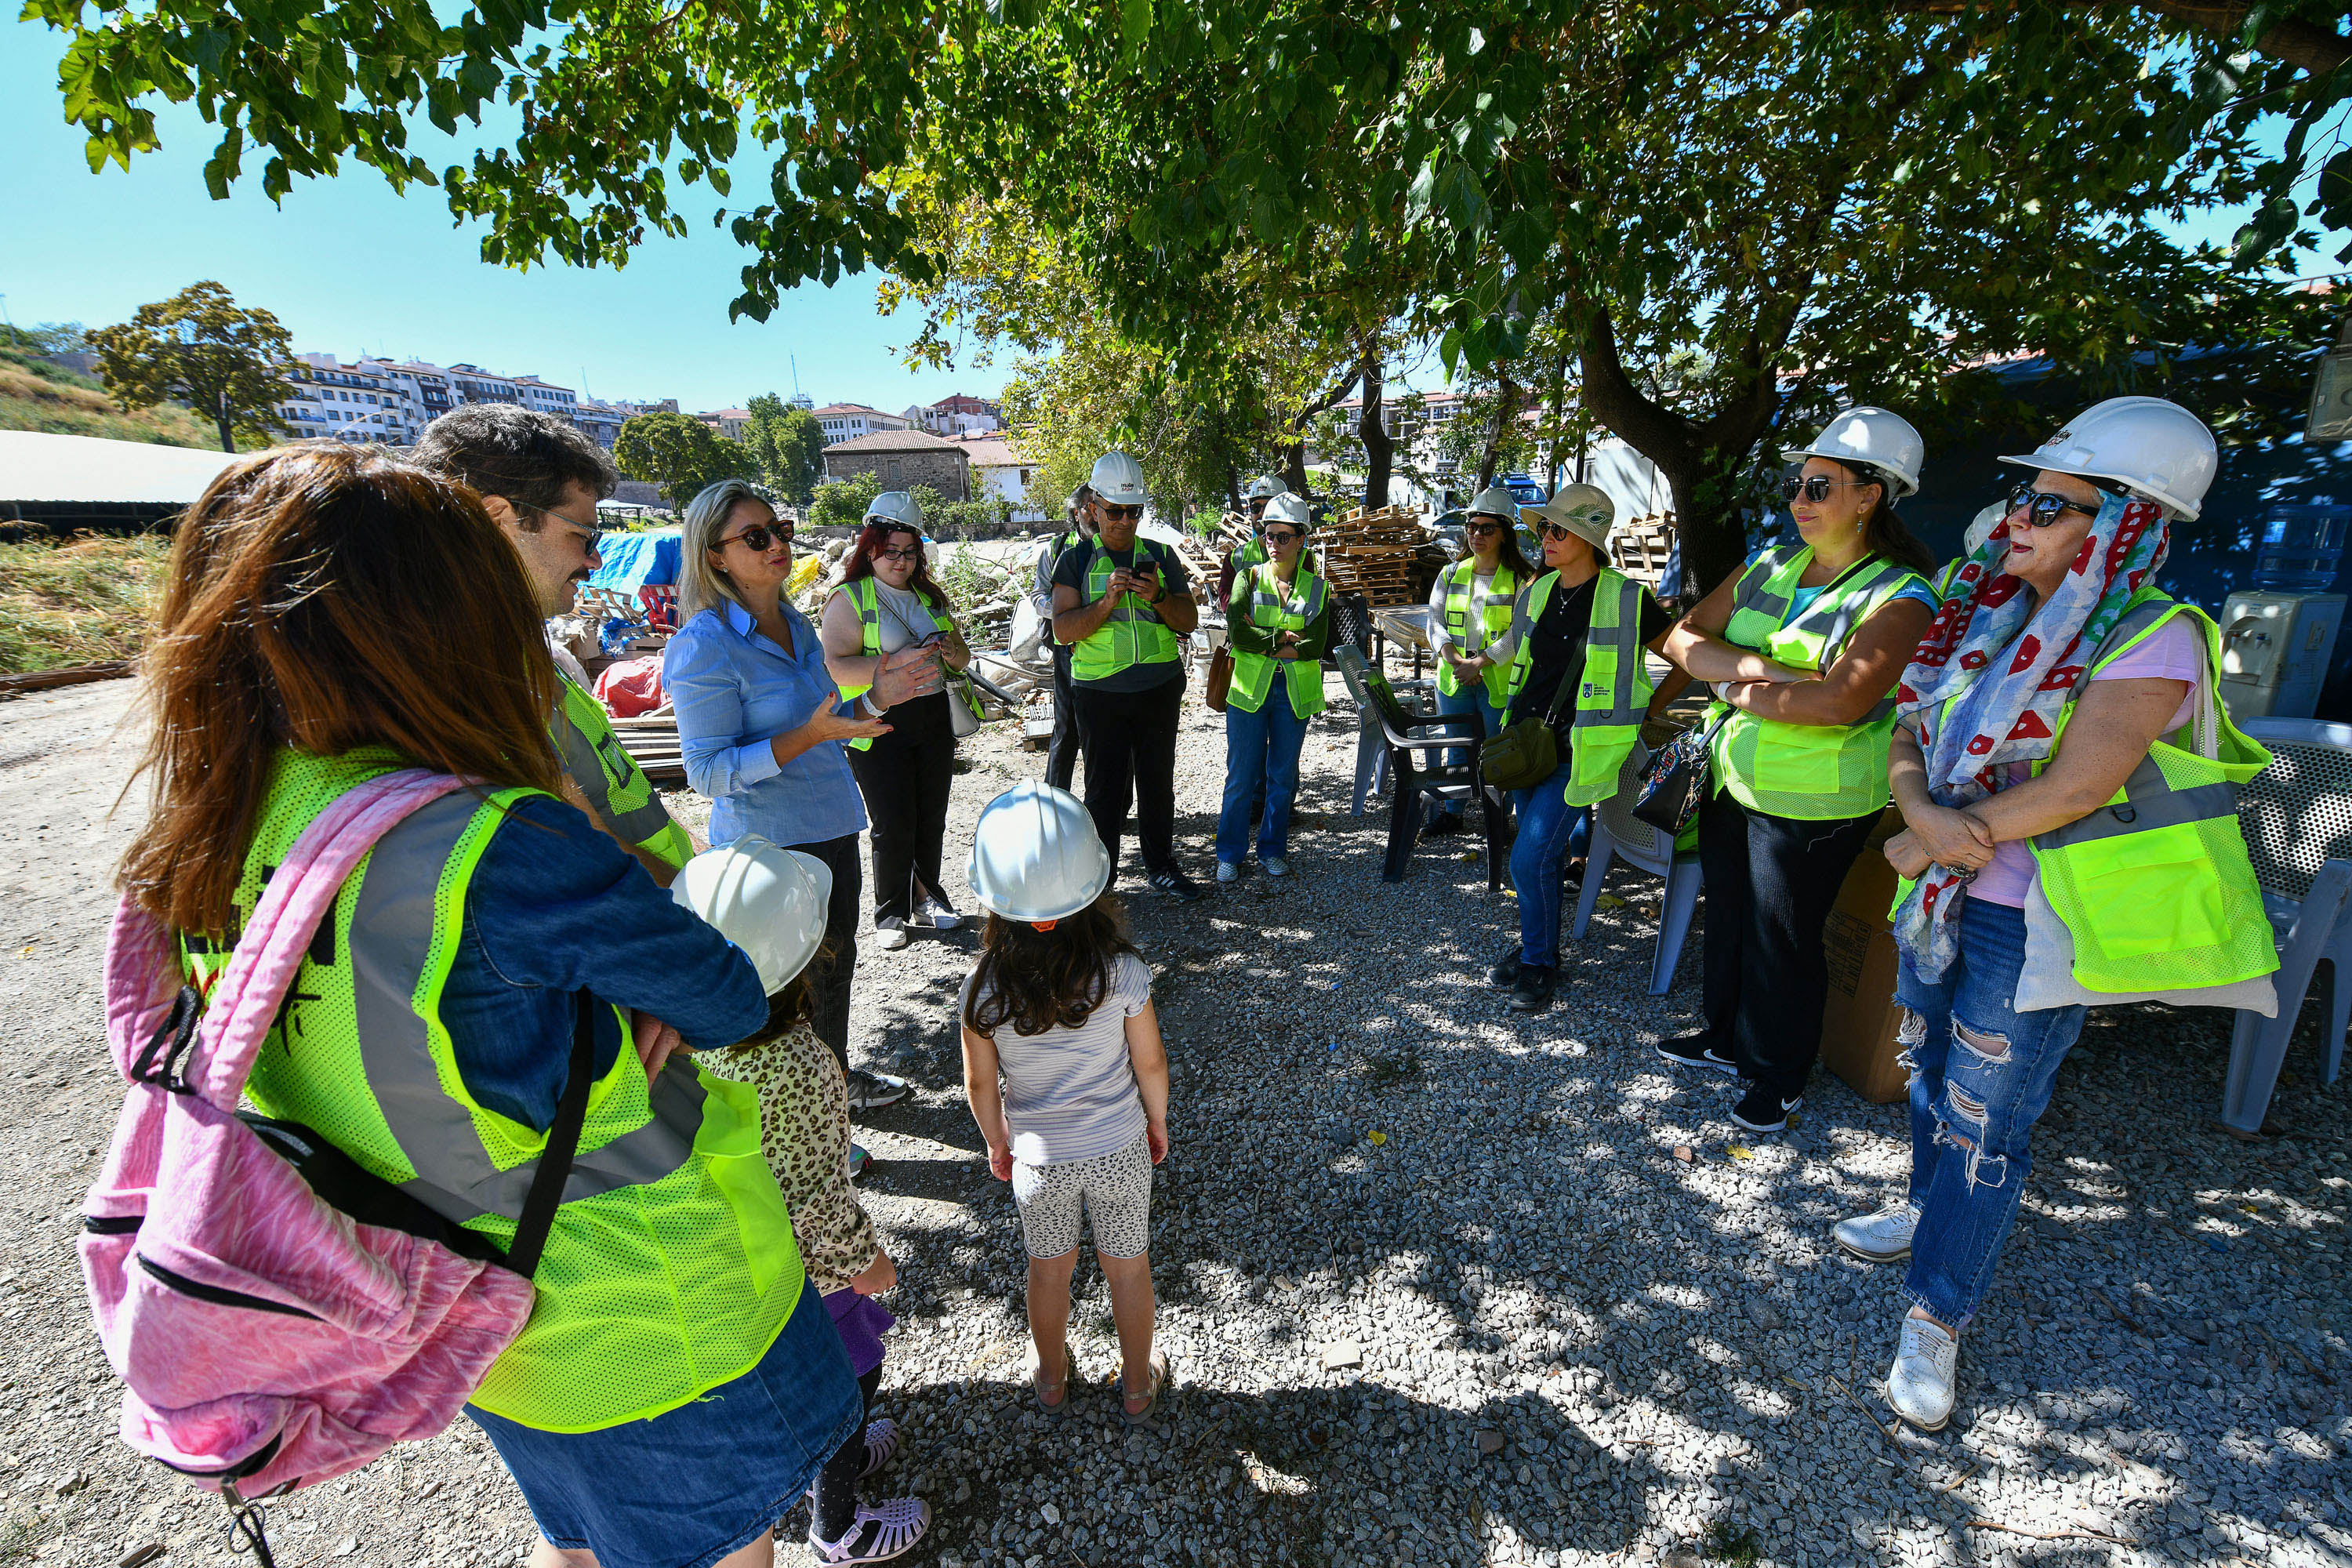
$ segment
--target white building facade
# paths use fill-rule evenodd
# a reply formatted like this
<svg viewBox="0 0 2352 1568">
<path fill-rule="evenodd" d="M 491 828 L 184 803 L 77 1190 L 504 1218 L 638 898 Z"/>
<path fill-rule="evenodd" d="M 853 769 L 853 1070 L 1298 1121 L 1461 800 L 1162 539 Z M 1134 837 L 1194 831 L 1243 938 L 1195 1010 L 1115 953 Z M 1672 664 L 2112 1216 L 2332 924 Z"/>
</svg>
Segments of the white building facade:
<svg viewBox="0 0 2352 1568">
<path fill-rule="evenodd" d="M 862 405 L 835 404 L 812 410 L 819 422 L 827 446 L 877 433 L 906 430 L 913 427 L 914 422 L 907 418 L 889 415 Z"/>
</svg>

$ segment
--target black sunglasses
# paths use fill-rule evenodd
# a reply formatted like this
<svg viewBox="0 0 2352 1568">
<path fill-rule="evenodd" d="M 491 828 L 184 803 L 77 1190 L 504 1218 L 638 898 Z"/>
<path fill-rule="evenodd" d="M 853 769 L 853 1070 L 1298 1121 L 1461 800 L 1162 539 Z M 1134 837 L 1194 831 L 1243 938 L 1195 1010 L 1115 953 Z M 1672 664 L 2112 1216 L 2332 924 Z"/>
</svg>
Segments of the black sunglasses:
<svg viewBox="0 0 2352 1568">
<path fill-rule="evenodd" d="M 1139 520 L 1144 510 L 1141 506 L 1120 506 L 1108 503 L 1101 503 L 1105 514 L 1108 518 L 1120 520 Z"/>
<path fill-rule="evenodd" d="M 794 533 L 792 525 L 780 523 L 770 525 L 751 525 L 740 533 L 720 541 L 719 548 L 730 542 L 741 542 L 756 552 L 764 552 L 773 543 L 790 544 L 793 541 Z"/>
<path fill-rule="evenodd" d="M 1465 525 L 1465 536 L 1472 538 L 1480 538 L 1496 535 L 1503 531 L 1503 525 L 1497 523 L 1472 524 Z"/>
<path fill-rule="evenodd" d="M 1566 525 L 1555 522 L 1546 522 L 1540 525 L 1538 531 L 1543 539 L 1563 541 L 1571 537 L 1582 537 Z"/>
<path fill-rule="evenodd" d="M 2008 501 L 2008 512 L 2012 518 L 2022 510 L 2027 526 L 2038 529 L 2054 526 L 2067 510 L 2074 510 L 2095 519 L 2099 509 L 2055 493 L 2035 490 L 2030 483 L 2021 483 L 2011 493 Z"/>
<path fill-rule="evenodd" d="M 1818 503 L 1827 500 L 1834 488 L 1841 486 L 1875 484 L 1879 481 L 1851 479 L 1838 479 L 1826 476 L 1818 475 L 1806 478 L 1784 478 L 1780 486 L 1783 501 L 1792 501 L 1801 495 L 1809 500 Z"/>
<path fill-rule="evenodd" d="M 1262 537 L 1268 545 L 1276 545 L 1302 539 L 1304 535 L 1298 532 L 1281 529 L 1269 529 L 1265 531 Z"/>
<path fill-rule="evenodd" d="M 919 559 L 922 552 L 919 546 L 878 549 L 873 552 L 875 558 L 895 561 L 911 561 Z"/>
</svg>

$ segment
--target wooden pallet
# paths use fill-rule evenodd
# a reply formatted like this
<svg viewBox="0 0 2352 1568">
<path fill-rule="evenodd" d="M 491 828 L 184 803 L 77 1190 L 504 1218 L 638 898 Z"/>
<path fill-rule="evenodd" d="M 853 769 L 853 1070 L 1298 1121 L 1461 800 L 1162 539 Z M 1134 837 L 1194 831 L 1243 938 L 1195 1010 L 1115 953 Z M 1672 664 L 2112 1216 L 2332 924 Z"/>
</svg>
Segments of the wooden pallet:
<svg viewBox="0 0 2352 1568">
<path fill-rule="evenodd" d="M 1616 571 L 1671 597 L 1679 586 L 1662 583 L 1676 539 L 1674 513 L 1668 512 L 1640 516 L 1612 532 L 1610 550 Z"/>
<path fill-rule="evenodd" d="M 609 721 L 616 738 L 642 772 L 656 783 L 684 784 L 686 778 L 680 741 L 674 712 L 657 710 L 654 713 L 630 718 L 613 717 Z"/>
</svg>

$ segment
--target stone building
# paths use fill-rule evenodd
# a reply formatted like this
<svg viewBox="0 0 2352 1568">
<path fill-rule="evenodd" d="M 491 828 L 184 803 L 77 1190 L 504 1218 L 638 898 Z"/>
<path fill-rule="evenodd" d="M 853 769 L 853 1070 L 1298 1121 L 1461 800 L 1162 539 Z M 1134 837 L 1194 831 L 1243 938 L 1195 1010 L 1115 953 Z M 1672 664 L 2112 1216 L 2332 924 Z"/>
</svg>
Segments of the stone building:
<svg viewBox="0 0 2352 1568">
<path fill-rule="evenodd" d="M 878 431 L 830 445 L 822 452 L 826 480 L 845 480 L 866 474 L 874 475 L 885 490 L 908 489 L 927 484 L 949 502 L 972 500 L 969 455 L 964 445 L 919 430 Z"/>
</svg>

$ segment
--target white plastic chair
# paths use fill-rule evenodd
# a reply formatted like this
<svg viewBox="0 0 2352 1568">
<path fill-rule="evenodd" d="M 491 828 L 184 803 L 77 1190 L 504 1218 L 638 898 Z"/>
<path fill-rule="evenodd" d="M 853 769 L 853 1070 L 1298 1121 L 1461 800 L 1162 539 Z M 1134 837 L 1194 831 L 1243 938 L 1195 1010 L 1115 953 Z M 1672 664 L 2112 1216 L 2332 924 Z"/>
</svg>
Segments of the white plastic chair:
<svg viewBox="0 0 2352 1568">
<path fill-rule="evenodd" d="M 2241 1011 L 2236 1021 L 2223 1114 L 2224 1124 L 2242 1131 L 2258 1131 L 2305 998 L 2321 963 L 2326 967 L 2328 1021 L 2323 1047 L 2323 1079 L 2332 1084 L 2340 1075 L 2347 1026 L 2352 1026 L 2352 726 L 2306 720 L 2253 718 L 2239 726 L 2273 752 L 2273 763 L 2242 790 L 2238 816 L 2282 956 L 2277 976 L 2278 1014 L 2272 1020 Z"/>
<path fill-rule="evenodd" d="M 1672 836 L 1633 816 L 1631 810 L 1639 795 L 1641 773 L 1650 752 L 1638 741 L 1621 770 L 1616 791 L 1595 806 L 1592 828 L 1572 937 L 1582 940 L 1612 860 L 1621 860 L 1664 879 L 1660 931 L 1651 973 L 1650 994 L 1663 995 L 1671 988 L 1674 973 L 1693 920 L 1704 877 L 1696 854 L 1676 855 Z"/>
</svg>

